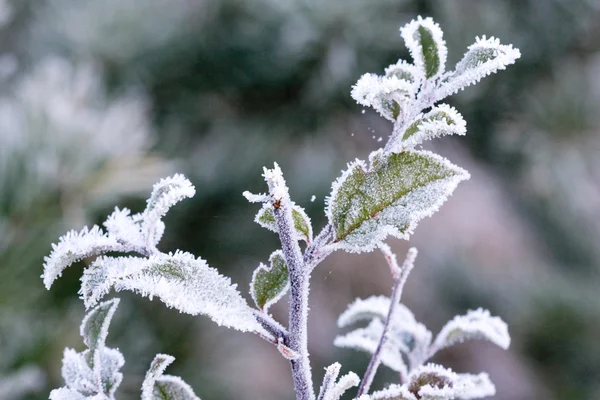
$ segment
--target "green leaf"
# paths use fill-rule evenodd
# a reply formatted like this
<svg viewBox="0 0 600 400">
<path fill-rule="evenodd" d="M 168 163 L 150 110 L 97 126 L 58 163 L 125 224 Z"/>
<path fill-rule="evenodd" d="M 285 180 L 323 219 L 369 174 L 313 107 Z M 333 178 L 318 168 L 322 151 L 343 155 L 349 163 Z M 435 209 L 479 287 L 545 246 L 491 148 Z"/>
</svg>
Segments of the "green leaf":
<svg viewBox="0 0 600 400">
<path fill-rule="evenodd" d="M 418 116 L 408 127 L 405 131 L 401 140 L 401 144 L 403 148 L 411 148 L 421 143 L 425 140 L 445 135 L 449 135 L 453 134 L 462 135 L 466 134 L 466 123 L 461 115 L 452 107 L 446 104 L 442 104 L 433 107 L 431 111 L 424 115 Z"/>
<path fill-rule="evenodd" d="M 297 238 L 299 241 L 301 239 L 307 242 L 312 241 L 312 227 L 310 219 L 302 207 L 294 204 L 292 210 L 292 215 L 296 232 Z M 273 205 L 265 203 L 259 211 L 254 220 L 263 227 L 277 233 L 278 231 L 272 206 Z"/>
<path fill-rule="evenodd" d="M 414 60 L 416 66 L 420 69 L 427 79 L 433 79 L 439 76 L 444 72 L 447 55 L 447 49 L 443 37 L 443 33 L 438 25 L 430 18 L 423 19 L 421 17 L 412 21 L 401 29 L 402 36 Z"/>
<path fill-rule="evenodd" d="M 430 152 L 410 150 L 386 155 L 380 150 L 371 154 L 371 164 L 369 169 L 363 161 L 355 161 L 334 184 L 331 197 L 328 203 L 327 214 L 334 228 L 335 242 L 342 249 L 355 252 L 369 251 L 389 235 L 406 239 L 419 220 L 434 213 L 453 191 L 459 182 L 470 177 L 466 171 L 452 164 L 447 160 Z"/>
<path fill-rule="evenodd" d="M 420 45 L 421 45 L 425 62 L 425 67 L 426 77 L 430 78 L 434 76 L 439 72 L 440 68 L 440 63 L 439 50 L 437 45 L 433 38 L 432 32 L 421 25 L 418 29 Z"/>
<path fill-rule="evenodd" d="M 83 338 L 84 343 L 89 349 L 88 365 L 89 363 L 92 368 L 95 351 L 104 347 L 110 323 L 119 303 L 119 299 L 114 299 L 101 303 L 90 311 L 84 318 L 80 327 L 80 333 Z"/>
<path fill-rule="evenodd" d="M 251 284 L 251 288 L 250 292 L 253 299 L 258 308 L 265 311 L 273 304 L 279 300 L 287 291 L 289 287 L 289 282 L 288 269 L 283 254 L 281 250 L 277 250 L 271 254 L 269 261 L 271 267 L 266 267 L 262 262 L 254 272 Z"/>
</svg>

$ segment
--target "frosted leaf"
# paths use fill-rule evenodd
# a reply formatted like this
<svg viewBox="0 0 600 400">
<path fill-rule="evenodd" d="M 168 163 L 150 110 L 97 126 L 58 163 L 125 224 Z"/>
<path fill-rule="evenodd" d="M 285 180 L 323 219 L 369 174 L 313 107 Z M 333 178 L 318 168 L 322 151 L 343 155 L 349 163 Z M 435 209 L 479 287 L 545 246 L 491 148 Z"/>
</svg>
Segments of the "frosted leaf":
<svg viewBox="0 0 600 400">
<path fill-rule="evenodd" d="M 100 389 L 96 378 L 94 372 L 87 362 L 86 357 L 90 353 L 86 351 L 79 353 L 72 349 L 66 348 L 64 351 L 61 372 L 62 376 L 68 388 L 75 390 L 85 395 L 93 395 L 98 393 Z"/>
<path fill-rule="evenodd" d="M 507 349 L 510 344 L 510 337 L 506 323 L 500 317 L 492 317 L 488 310 L 479 309 L 468 311 L 466 315 L 462 316 L 457 316 L 446 324 L 442 329 L 436 338 L 432 347 L 432 354 L 441 349 L 471 339 L 481 339 L 488 340 L 497 345 L 503 349 Z"/>
<path fill-rule="evenodd" d="M 366 328 L 360 328 L 350 332 L 342 336 L 337 336 L 334 341 L 334 346 L 345 348 L 351 348 L 373 354 L 378 346 L 381 337 L 383 333 L 384 327 L 383 323 L 377 319 L 373 319 Z M 387 340 L 381 353 L 382 357 L 381 362 L 388 367 L 395 371 L 405 374 L 408 372 L 401 353 L 409 350 L 402 342 L 394 340 Z"/>
<path fill-rule="evenodd" d="M 75 390 L 64 388 L 55 389 L 51 391 L 49 398 L 51 400 L 86 400 L 89 398 L 81 394 Z"/>
<path fill-rule="evenodd" d="M 70 265 L 85 258 L 111 251 L 120 251 L 125 252 L 130 249 L 119 243 L 113 238 L 106 235 L 98 226 L 94 225 L 91 229 L 85 227 L 79 232 L 71 231 L 60 237 L 58 244 L 52 244 L 53 249 L 49 256 L 44 258 L 44 272 L 41 276 L 47 289 L 49 289 L 55 280 L 60 277 L 64 269 Z"/>
<path fill-rule="evenodd" d="M 174 357 L 164 354 L 157 354 L 151 364 L 149 369 L 146 374 L 142 387 L 142 400 L 200 400 L 194 393 L 192 388 L 180 378 L 163 374 L 166 367 L 174 361 Z"/>
<path fill-rule="evenodd" d="M 280 249 L 271 254 L 269 259 L 270 268 L 261 263 L 258 268 L 254 271 L 250 287 L 250 293 L 257 307 L 266 312 L 270 306 L 278 301 L 289 290 L 289 275 L 288 270 L 283 253 Z"/>
<path fill-rule="evenodd" d="M 339 374 L 341 367 L 342 366 L 337 362 L 326 368 L 326 372 L 323 381 L 317 400 L 339 400 L 344 393 L 350 388 L 357 386 L 360 382 L 359 378 L 355 373 L 351 372 L 341 377 L 337 383 L 335 382 Z"/>
<path fill-rule="evenodd" d="M 326 396 L 330 393 L 334 386 L 338 376 L 341 368 L 341 364 L 337 362 L 335 363 L 324 369 L 326 370 L 321 387 L 319 393 L 317 400 L 326 400 Z"/>
<path fill-rule="evenodd" d="M 383 390 L 375 392 L 367 396 L 362 396 L 357 400 L 419 400 L 415 395 L 408 391 L 407 385 L 401 385 L 394 384 Z"/>
<path fill-rule="evenodd" d="M 303 208 L 297 205 L 292 202 L 292 216 L 294 224 L 296 240 L 303 240 L 308 243 L 312 241 L 313 232 L 310 218 L 308 216 Z M 255 222 L 265 228 L 277 233 L 278 231 L 272 204 L 266 202 L 255 217 Z"/>
<path fill-rule="evenodd" d="M 164 372 L 168 365 L 170 365 L 175 359 L 174 357 L 166 354 L 157 354 L 151 363 L 150 367 L 146 373 L 145 378 L 142 385 L 142 400 L 153 400 L 152 394 L 154 390 L 154 384 L 157 378 L 163 375 Z"/>
<path fill-rule="evenodd" d="M 463 88 L 478 82 L 482 78 L 505 68 L 509 65 L 514 63 L 521 55 L 519 50 L 509 45 L 501 45 L 499 39 L 492 37 L 488 39 L 484 36 L 480 38 L 478 36 L 475 43 L 470 46 L 460 62 L 457 63 L 455 70 L 447 74 L 436 92 L 436 102 L 454 93 Z"/>
<path fill-rule="evenodd" d="M 401 35 L 414 61 L 415 66 L 421 70 L 427 79 L 434 79 L 444 73 L 447 54 L 447 48 L 443 37 L 443 33 L 438 24 L 430 18 L 423 19 L 419 16 L 417 20 L 414 20 L 401 28 Z"/>
<path fill-rule="evenodd" d="M 241 194 L 251 203 L 259 203 L 270 202 L 270 196 L 266 194 L 254 194 L 248 191 L 245 191 Z"/>
<path fill-rule="evenodd" d="M 119 303 L 119 299 L 114 299 L 101 303 L 89 312 L 87 314 L 83 320 L 80 329 L 80 333 L 83 338 L 84 343 L 89 349 L 92 354 L 98 349 L 104 347 L 110 323 Z M 93 367 L 93 363 L 89 366 Z"/>
<path fill-rule="evenodd" d="M 99 371 L 100 379 L 100 384 L 102 389 L 102 393 L 113 396 L 122 380 L 123 376 L 120 370 L 123 366 L 125 362 L 123 355 L 116 349 L 106 348 L 106 347 L 96 352 L 97 354 L 95 364 L 95 373 L 97 377 Z"/>
<path fill-rule="evenodd" d="M 401 149 L 412 148 L 426 140 L 432 139 L 444 135 L 466 135 L 466 123 L 462 116 L 452 107 L 446 104 L 441 104 L 432 108 L 432 110 L 424 115 L 419 115 L 408 127 L 403 133 L 400 144 Z"/>
<path fill-rule="evenodd" d="M 353 372 L 349 372 L 349 373 L 341 377 L 337 383 L 336 383 L 331 391 L 325 398 L 325 400 L 339 400 L 344 393 L 349 389 L 353 387 L 358 386 L 360 382 L 360 378 Z"/>
<path fill-rule="evenodd" d="M 361 320 L 369 320 L 376 318 L 382 321 L 385 321 L 390 307 L 390 299 L 385 296 L 372 296 L 366 299 L 360 299 L 358 298 L 352 303 L 348 307 L 339 317 L 337 323 L 338 327 L 342 328 L 353 324 Z"/>
<path fill-rule="evenodd" d="M 111 214 L 103 224 L 108 232 L 109 237 L 116 239 L 119 243 L 127 243 L 144 249 L 145 245 L 140 229 L 141 217 L 139 213 L 134 216 L 130 216 L 130 211 L 126 208 L 121 210 L 115 207 L 115 211 Z"/>
<path fill-rule="evenodd" d="M 423 75 L 421 71 L 414 65 L 404 60 L 400 59 L 397 63 L 389 66 L 385 69 L 385 77 L 391 77 L 393 76 L 401 80 L 404 80 L 412 83 L 416 83 L 420 80 Z"/>
<path fill-rule="evenodd" d="M 409 381 L 407 385 L 409 391 L 414 394 L 417 398 L 425 400 L 434 400 L 471 399 L 487 397 L 495 394 L 495 388 L 489 379 L 488 374 L 482 373 L 477 375 L 465 374 L 456 374 L 451 370 L 435 364 L 428 364 L 419 368 L 409 375 Z"/>
<path fill-rule="evenodd" d="M 187 178 L 180 174 L 175 174 L 174 176 L 162 179 L 154 185 L 152 193 L 150 197 L 147 201 L 147 206 L 143 214 L 143 220 L 141 229 L 147 248 L 153 248 L 157 245 L 156 236 L 157 238 L 156 230 L 161 229 L 159 225 L 163 216 L 167 213 L 170 208 L 185 198 L 190 198 L 194 196 L 195 192 L 195 188 Z"/>
<path fill-rule="evenodd" d="M 415 85 L 407 80 L 400 79 L 394 75 L 387 77 L 383 77 L 373 74 L 367 73 L 362 76 L 352 88 L 351 93 L 352 98 L 360 105 L 372 107 L 382 116 L 388 120 L 395 121 L 407 103 L 414 97 L 415 89 Z"/>
<path fill-rule="evenodd" d="M 201 400 L 195 394 L 192 388 L 180 378 L 176 376 L 164 375 L 155 381 L 154 399 L 159 400 Z"/>
<path fill-rule="evenodd" d="M 419 220 L 434 213 L 453 191 L 459 182 L 469 178 L 469 174 L 463 169 L 452 164 L 446 159 L 427 151 L 408 150 L 403 152 L 384 155 L 382 149 L 371 154 L 369 168 L 364 161 L 357 160 L 334 182 L 326 211 L 330 222 L 334 228 L 334 241 L 338 248 L 353 252 L 371 251 L 389 235 L 404 239 L 407 239 Z"/>
<path fill-rule="evenodd" d="M 251 309 L 228 278 L 219 274 L 217 270 L 208 266 L 205 261 L 188 253 L 178 251 L 173 254 L 156 254 L 148 258 L 132 257 L 100 257 L 85 270 L 82 279 L 81 295 L 87 307 L 91 307 L 113 287 L 116 291 L 130 290 L 151 298 L 155 296 L 161 299 L 167 306 L 175 308 L 182 312 L 193 315 L 203 314 L 208 316 L 217 324 L 243 331 L 257 332 L 269 337 L 271 336 L 256 320 Z"/>
</svg>

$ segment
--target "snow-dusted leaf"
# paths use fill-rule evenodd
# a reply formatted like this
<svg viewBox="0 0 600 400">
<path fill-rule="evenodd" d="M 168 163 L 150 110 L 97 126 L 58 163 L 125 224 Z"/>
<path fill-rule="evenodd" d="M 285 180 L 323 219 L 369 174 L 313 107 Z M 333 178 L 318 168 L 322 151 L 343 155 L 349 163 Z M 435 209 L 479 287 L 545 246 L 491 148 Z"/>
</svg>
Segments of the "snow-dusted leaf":
<svg viewBox="0 0 600 400">
<path fill-rule="evenodd" d="M 358 160 L 350 164 L 347 170 L 334 182 L 331 196 L 328 201 L 327 214 L 334 228 L 334 235 L 338 248 L 353 252 L 371 251 L 389 235 L 406 239 L 418 221 L 434 213 L 453 191 L 459 182 L 468 178 L 469 174 L 464 170 L 452 164 L 447 160 L 430 152 L 410 150 L 399 153 L 384 154 L 381 149 L 371 154 L 369 167 L 363 162 Z"/>
<path fill-rule="evenodd" d="M 88 397 L 74 390 L 68 388 L 62 387 L 64 388 L 55 389 L 51 391 L 49 398 L 51 400 L 87 400 Z"/>
<path fill-rule="evenodd" d="M 119 299 L 115 298 L 106 302 L 101 303 L 88 312 L 82 322 L 80 329 L 80 333 L 83 338 L 84 343 L 89 349 L 92 354 L 96 351 L 96 349 L 104 347 L 110 323 L 119 303 Z"/>
<path fill-rule="evenodd" d="M 405 385 L 400 385 L 394 384 L 383 390 L 375 392 L 367 396 L 362 396 L 357 400 L 419 400 L 415 395 L 411 393 Z"/>
<path fill-rule="evenodd" d="M 102 389 L 102 392 L 110 396 L 113 396 L 120 384 L 123 378 L 123 375 L 120 371 L 125 362 L 123 355 L 119 350 L 106 347 L 96 352 L 95 373 L 97 377 L 99 371 L 100 385 Z"/>
<path fill-rule="evenodd" d="M 488 310 L 480 309 L 468 311 L 466 315 L 462 316 L 457 316 L 446 324 L 442 329 L 436 338 L 432 347 L 432 354 L 439 350 L 470 339 L 481 339 L 488 340 L 506 350 L 510 344 L 510 337 L 506 323 L 500 317 L 492 317 Z"/>
<path fill-rule="evenodd" d="M 362 320 L 369 320 L 376 318 L 382 321 L 385 321 L 390 307 L 390 299 L 385 296 L 372 296 L 366 299 L 362 299 L 358 298 L 352 303 L 348 307 L 339 317 L 337 323 L 338 327 L 342 328 L 353 324 Z"/>
<path fill-rule="evenodd" d="M 142 400 L 200 400 L 194 393 L 193 389 L 186 383 L 178 377 L 167 375 L 163 375 L 165 368 L 174 361 L 174 357 L 164 354 L 157 354 L 153 360 L 149 369 L 146 374 L 142 387 Z"/>
<path fill-rule="evenodd" d="M 339 400 L 344 393 L 350 388 L 356 386 L 360 383 L 360 379 L 355 373 L 351 372 L 341 377 L 337 383 L 336 382 L 338 376 L 341 368 L 340 364 L 337 362 L 326 368 L 326 372 L 323 381 L 317 400 Z"/>
<path fill-rule="evenodd" d="M 381 337 L 383 333 L 384 327 L 383 323 L 377 319 L 373 319 L 366 328 L 359 328 L 341 336 L 337 336 L 334 341 L 334 346 L 345 348 L 351 348 L 373 354 L 378 346 Z M 409 350 L 401 341 L 389 340 L 385 342 L 384 347 L 381 353 L 382 357 L 381 362 L 393 370 L 405 374 L 408 372 L 405 364 L 403 360 L 401 352 L 408 352 Z"/>
<path fill-rule="evenodd" d="M 287 291 L 289 287 L 289 279 L 288 270 L 283 253 L 280 249 L 271 254 L 269 260 L 270 268 L 261 263 L 258 268 L 254 271 L 250 287 L 250 293 L 257 307 L 264 311 L 268 310 L 270 306 L 278 301 Z"/>
<path fill-rule="evenodd" d="M 313 236 L 311 221 L 303 208 L 293 203 L 292 215 L 297 240 L 303 240 L 308 243 L 312 241 L 312 234 Z M 278 231 L 272 204 L 266 202 L 256 215 L 255 220 L 261 226 L 277 233 Z"/>
<path fill-rule="evenodd" d="M 147 201 L 147 206 L 143 214 L 141 231 L 147 247 L 152 248 L 156 246 L 157 242 L 156 240 L 157 236 L 156 231 L 161 229 L 160 225 L 161 219 L 168 211 L 174 205 L 184 199 L 193 197 L 195 193 L 195 188 L 187 178 L 180 174 L 175 174 L 174 176 L 162 179 L 154 185 L 152 193 L 150 197 Z"/>
<path fill-rule="evenodd" d="M 477 82 L 482 78 L 505 68 L 509 65 L 514 63 L 520 56 L 520 51 L 510 45 L 501 45 L 499 39 L 492 37 L 488 39 L 484 36 L 480 38 L 478 36 L 475 43 L 470 46 L 462 59 L 457 64 L 455 70 L 447 74 L 444 78 L 441 85 L 436 91 L 436 102 L 464 88 Z"/>
<path fill-rule="evenodd" d="M 332 391 L 335 384 L 341 368 L 341 364 L 335 361 L 335 363 L 324 369 L 326 370 L 321 387 L 319 393 L 317 400 L 326 400 L 326 396 Z"/>
<path fill-rule="evenodd" d="M 47 289 L 49 289 L 55 280 L 60 277 L 64 269 L 70 265 L 85 258 L 111 251 L 120 251 L 125 252 L 129 250 L 126 246 L 122 245 L 113 238 L 106 235 L 98 226 L 94 225 L 90 230 L 86 226 L 79 232 L 75 231 L 71 231 L 60 237 L 58 244 L 52 244 L 53 249 L 49 256 L 44 258 L 44 272 L 41 276 Z"/>
<path fill-rule="evenodd" d="M 414 60 L 415 65 L 421 70 L 427 79 L 434 79 L 444 73 L 447 54 L 447 48 L 443 37 L 443 33 L 438 24 L 434 22 L 431 18 L 424 18 L 419 17 L 401 28 L 401 35 Z"/>
<path fill-rule="evenodd" d="M 401 80 L 404 80 L 413 83 L 415 83 L 419 81 L 423 75 L 419 69 L 414 65 L 404 60 L 400 59 L 397 63 L 389 66 L 385 69 L 385 77 L 391 77 L 393 76 Z"/>
<path fill-rule="evenodd" d="M 193 315 L 204 314 L 220 325 L 244 331 L 260 332 L 269 338 L 271 336 L 256 320 L 251 309 L 228 278 L 219 274 L 217 270 L 208 266 L 205 261 L 188 253 L 178 251 L 173 254 L 156 254 L 148 258 L 132 257 L 100 257 L 85 270 L 82 279 L 81 295 L 87 307 L 92 306 L 113 288 L 117 291 L 130 290 L 151 298 L 155 296 L 161 299 L 167 306 L 175 308 L 182 312 Z"/>
<path fill-rule="evenodd" d="M 180 378 L 176 376 L 164 375 L 155 381 L 154 399 L 159 400 L 201 400 L 195 394 L 192 388 Z"/>
<path fill-rule="evenodd" d="M 349 373 L 341 377 L 329 393 L 325 396 L 325 400 L 339 400 L 344 393 L 349 389 L 353 387 L 358 386 L 360 382 L 360 378 L 353 372 L 349 372 Z"/>
<path fill-rule="evenodd" d="M 65 348 L 63 356 L 61 374 L 68 388 L 77 391 L 83 395 L 90 396 L 98 393 L 100 389 L 96 378 L 94 372 L 88 363 L 86 359 L 89 355 L 89 351 L 78 353 L 74 350 L 69 348 Z"/>
<path fill-rule="evenodd" d="M 419 399 L 426 400 L 438 400 L 471 399 L 487 397 L 495 394 L 495 388 L 485 373 L 476 375 L 466 374 L 456 374 L 451 370 L 435 364 L 428 364 L 420 367 L 410 374 L 407 386 L 409 391 Z"/>
<path fill-rule="evenodd" d="M 412 148 L 426 140 L 445 135 L 466 135 L 466 123 L 461 115 L 452 107 L 446 104 L 440 104 L 424 115 L 418 116 L 407 128 L 402 136 L 400 145 L 401 149 Z"/>
<path fill-rule="evenodd" d="M 407 80 L 401 79 L 394 75 L 384 77 L 367 73 L 362 76 L 352 88 L 351 95 L 360 105 L 372 107 L 381 115 L 388 120 L 395 121 L 408 102 L 414 97 L 415 89 L 415 84 Z"/>
<path fill-rule="evenodd" d="M 123 243 L 131 245 L 137 248 L 145 248 L 146 245 L 141 230 L 141 226 L 143 219 L 143 215 L 138 213 L 139 214 L 129 215 L 131 214 L 130 210 L 126 208 L 122 209 L 115 207 L 114 211 L 103 224 L 107 231 L 109 237 L 116 239 L 119 243 Z M 161 220 L 156 223 L 156 228 L 154 234 L 154 243 L 158 243 L 164 231 L 164 224 Z"/>
<path fill-rule="evenodd" d="M 88 349 L 78 354 L 74 349 L 65 349 L 63 359 L 63 363 L 61 371 L 64 380 L 68 388 L 76 391 L 86 396 L 105 395 L 111 398 L 122 381 L 122 374 L 120 370 L 124 364 L 124 360 L 122 355 L 118 350 L 104 347 L 95 350 L 94 365 L 93 369 L 89 364 L 87 360 L 93 357 Z"/>
</svg>

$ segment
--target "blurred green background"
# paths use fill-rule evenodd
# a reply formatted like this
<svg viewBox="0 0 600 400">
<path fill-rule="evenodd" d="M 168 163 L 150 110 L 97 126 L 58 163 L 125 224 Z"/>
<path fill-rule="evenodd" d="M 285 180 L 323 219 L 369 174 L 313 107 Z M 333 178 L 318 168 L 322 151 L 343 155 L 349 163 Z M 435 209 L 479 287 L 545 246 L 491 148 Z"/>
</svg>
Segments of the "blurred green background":
<svg viewBox="0 0 600 400">
<path fill-rule="evenodd" d="M 400 257 L 411 244 L 421 251 L 403 299 L 434 332 L 455 314 L 483 305 L 507 321 L 514 341 L 507 353 L 487 343 L 474 342 L 446 350 L 434 359 L 460 372 L 488 371 L 499 389 L 495 399 L 518 400 L 600 399 L 600 71 L 600 3 L 596 0 L 377 0 L 0 0 L 0 359 L 0 399 L 46 399 L 50 390 L 63 384 L 60 371 L 63 347 L 84 348 L 77 328 L 85 311 L 77 293 L 83 264 L 70 268 L 49 292 L 41 283 L 42 259 L 65 230 L 101 222 L 115 205 L 140 211 L 153 182 L 174 172 L 183 172 L 195 184 L 198 194 L 170 211 L 161 251 L 180 249 L 194 253 L 236 281 L 245 296 L 253 269 L 277 247 L 276 236 L 252 222 L 257 206 L 246 203 L 241 191 L 263 192 L 262 166 L 280 163 L 295 201 L 306 208 L 317 232 L 324 223 L 323 202 L 332 182 L 350 159 L 366 157 L 390 132 L 391 124 L 350 100 L 350 86 L 365 72 L 381 73 L 386 65 L 408 56 L 397 29 L 418 15 L 431 16 L 442 26 L 449 49 L 449 68 L 456 63 L 477 35 L 495 36 L 520 48 L 523 57 L 514 65 L 449 99 L 467 120 L 468 136 L 439 139 L 426 146 L 471 171 L 471 181 L 461 184 L 439 213 L 422 222 L 409 242 L 389 241 Z M 288 364 L 273 348 L 256 337 L 216 327 L 209 319 L 188 316 L 128 293 L 119 293 L 121 301 L 107 343 L 124 351 L 126 361 L 119 399 L 138 398 L 144 373 L 155 353 L 169 353 L 178 358 L 168 371 L 184 378 L 202 399 L 294 399 Z M 312 280 L 309 344 L 317 386 L 325 366 L 337 361 L 362 376 L 368 360 L 366 355 L 332 347 L 336 318 L 355 297 L 389 293 L 391 284 L 383 256 L 335 254 L 318 268 Z M 395 381 L 395 375 L 381 369 L 373 388 Z M 276 318 L 287 320 L 284 300 L 272 309 Z"/>
</svg>

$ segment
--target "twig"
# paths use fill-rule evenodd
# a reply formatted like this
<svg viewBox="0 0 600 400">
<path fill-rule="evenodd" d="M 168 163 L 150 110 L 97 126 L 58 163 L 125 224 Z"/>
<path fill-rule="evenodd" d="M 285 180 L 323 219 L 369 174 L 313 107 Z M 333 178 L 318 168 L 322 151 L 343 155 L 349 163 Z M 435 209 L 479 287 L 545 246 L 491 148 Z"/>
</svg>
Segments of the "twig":
<svg viewBox="0 0 600 400">
<path fill-rule="evenodd" d="M 287 187 L 277 163 L 273 170 L 264 169 L 264 176 L 269 188 L 275 218 L 285 260 L 288 267 L 290 282 L 289 311 L 289 331 L 288 340 L 286 345 L 299 356 L 290 360 L 296 395 L 297 400 L 315 400 L 307 343 L 307 327 L 309 280 L 310 271 L 307 271 L 299 244 L 294 235 L 295 230 L 292 214 L 292 205 Z"/>
<path fill-rule="evenodd" d="M 398 266 L 396 256 L 386 244 L 381 244 L 379 247 L 385 256 L 391 271 L 394 283 L 390 300 L 390 305 L 384 327 L 383 332 L 377 347 L 370 361 L 357 393 L 357 398 L 364 394 L 368 393 L 373 380 L 381 361 L 381 352 L 385 344 L 394 314 L 401 297 L 403 288 L 407 278 L 414 266 L 414 262 L 417 255 L 417 248 L 410 248 L 408 252 L 405 260 L 402 266 Z"/>
</svg>

